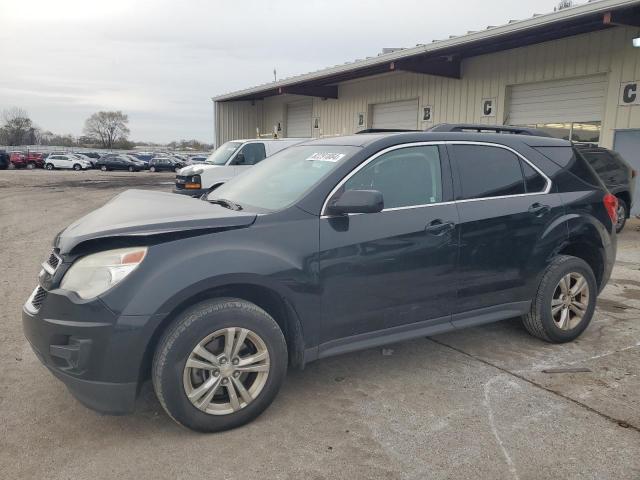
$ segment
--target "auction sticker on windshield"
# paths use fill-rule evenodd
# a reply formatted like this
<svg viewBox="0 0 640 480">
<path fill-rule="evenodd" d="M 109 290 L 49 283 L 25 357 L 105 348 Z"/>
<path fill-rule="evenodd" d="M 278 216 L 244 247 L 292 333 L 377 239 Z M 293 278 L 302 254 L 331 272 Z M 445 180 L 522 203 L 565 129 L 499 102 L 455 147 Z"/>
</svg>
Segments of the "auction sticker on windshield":
<svg viewBox="0 0 640 480">
<path fill-rule="evenodd" d="M 345 154 L 339 153 L 314 153 L 305 160 L 312 161 L 322 161 L 331 162 L 335 163 L 345 156 Z"/>
</svg>

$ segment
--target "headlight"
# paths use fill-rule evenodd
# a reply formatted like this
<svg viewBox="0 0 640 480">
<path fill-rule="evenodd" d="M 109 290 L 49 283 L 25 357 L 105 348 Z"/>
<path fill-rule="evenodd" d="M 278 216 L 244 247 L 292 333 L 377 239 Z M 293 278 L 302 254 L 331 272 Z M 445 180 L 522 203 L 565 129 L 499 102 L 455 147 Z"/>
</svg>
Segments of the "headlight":
<svg viewBox="0 0 640 480">
<path fill-rule="evenodd" d="M 64 289 L 76 292 L 83 299 L 93 298 L 103 293 L 114 286 L 125 278 L 136 269 L 146 256 L 147 247 L 132 247 L 105 251 L 85 256 L 74 263 L 63 278 L 60 287 Z"/>
<path fill-rule="evenodd" d="M 198 175 L 194 175 L 187 179 L 184 185 L 186 189 L 201 189 L 201 177 Z"/>
</svg>

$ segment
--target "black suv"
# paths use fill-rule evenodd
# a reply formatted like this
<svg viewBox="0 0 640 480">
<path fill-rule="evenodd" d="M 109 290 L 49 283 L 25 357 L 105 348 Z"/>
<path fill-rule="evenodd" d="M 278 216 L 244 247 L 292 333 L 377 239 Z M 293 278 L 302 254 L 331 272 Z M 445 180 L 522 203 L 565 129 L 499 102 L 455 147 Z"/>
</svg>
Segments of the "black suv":
<svg viewBox="0 0 640 480">
<path fill-rule="evenodd" d="M 613 194 L 618 198 L 618 219 L 616 227 L 617 233 L 621 232 L 625 225 L 627 219 L 629 218 L 635 191 L 635 185 L 637 172 L 616 152 L 604 148 L 589 144 L 577 144 L 576 146 L 580 152 L 594 169 L 608 189 Z"/>
<path fill-rule="evenodd" d="M 54 239 L 52 255 L 43 263 L 38 285 L 23 307 L 24 332 L 40 360 L 87 406 L 107 413 L 131 412 L 141 382 L 150 377 L 163 408 L 180 424 L 199 431 L 217 431 L 239 426 L 255 418 L 274 400 L 289 366 L 299 368 L 319 358 L 520 316 L 528 332 L 548 342 L 570 342 L 584 331 L 593 316 L 597 296 L 608 281 L 615 258 L 617 201 L 570 142 L 528 135 L 437 133 L 366 134 L 311 141 L 283 150 L 215 190 L 204 201 L 162 192 L 128 190 L 68 227 Z"/>
</svg>

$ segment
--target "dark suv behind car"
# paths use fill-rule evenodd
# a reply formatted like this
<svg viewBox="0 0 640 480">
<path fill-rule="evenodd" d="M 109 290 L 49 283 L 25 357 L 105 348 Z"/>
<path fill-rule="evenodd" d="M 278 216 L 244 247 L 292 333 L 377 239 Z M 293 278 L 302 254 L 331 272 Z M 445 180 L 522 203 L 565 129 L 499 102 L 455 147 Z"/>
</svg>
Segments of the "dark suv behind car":
<svg viewBox="0 0 640 480">
<path fill-rule="evenodd" d="M 629 218 L 634 196 L 637 172 L 617 152 L 593 145 L 587 144 L 577 144 L 576 147 L 589 163 L 599 176 L 610 192 L 618 198 L 618 219 L 616 227 L 617 233 L 621 232 L 628 218 Z"/>
<path fill-rule="evenodd" d="M 109 413 L 131 412 L 141 382 L 151 377 L 159 401 L 175 421 L 197 431 L 218 431 L 242 425 L 259 415 L 275 398 L 289 366 L 299 368 L 311 361 L 347 352 L 521 316 L 527 331 L 542 340 L 559 343 L 576 339 L 590 323 L 598 295 L 608 281 L 615 258 L 617 202 L 576 149 L 567 141 L 524 135 L 437 132 L 347 136 L 310 141 L 283 150 L 215 190 L 203 200 L 154 191 L 128 190 L 57 234 L 36 286 L 23 308 L 24 331 L 38 357 L 86 406 Z"/>
</svg>

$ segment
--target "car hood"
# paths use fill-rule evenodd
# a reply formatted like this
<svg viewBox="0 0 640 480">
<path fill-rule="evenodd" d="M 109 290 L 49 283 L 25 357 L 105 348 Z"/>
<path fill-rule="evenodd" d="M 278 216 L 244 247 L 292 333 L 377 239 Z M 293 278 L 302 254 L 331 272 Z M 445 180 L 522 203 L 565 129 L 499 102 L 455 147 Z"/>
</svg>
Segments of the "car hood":
<svg viewBox="0 0 640 480">
<path fill-rule="evenodd" d="M 177 173 L 182 176 L 194 175 L 196 170 L 203 171 L 217 168 L 221 167 L 219 165 L 203 164 L 195 164 L 184 167 Z"/>
<path fill-rule="evenodd" d="M 103 206 L 93 211 L 70 225 L 57 236 L 53 245 L 60 249 L 60 253 L 67 253 L 80 244 L 89 240 L 118 237 L 145 237 L 180 232 L 191 236 L 196 231 L 208 232 L 219 229 L 240 228 L 251 225 L 255 221 L 256 213 L 235 211 L 203 201 L 171 193 L 140 190 L 128 190 L 118 195 Z"/>
</svg>

